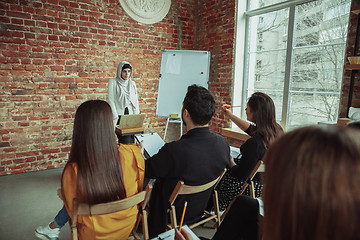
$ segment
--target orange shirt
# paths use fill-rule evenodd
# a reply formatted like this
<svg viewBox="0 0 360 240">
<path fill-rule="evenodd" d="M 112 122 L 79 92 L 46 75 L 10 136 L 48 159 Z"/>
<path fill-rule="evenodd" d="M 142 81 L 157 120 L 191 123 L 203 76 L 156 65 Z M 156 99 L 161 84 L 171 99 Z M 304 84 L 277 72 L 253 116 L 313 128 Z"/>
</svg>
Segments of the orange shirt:
<svg viewBox="0 0 360 240">
<path fill-rule="evenodd" d="M 79 239 L 91 240 L 92 239 L 127 239 L 131 233 L 136 221 L 138 210 L 137 206 L 135 206 L 119 212 L 100 215 L 90 215 L 78 216 L 78 221 L 77 226 Z M 134 144 L 120 144 L 118 149 L 121 163 L 126 194 L 126 198 L 132 196 L 142 191 L 145 167 L 145 162 L 140 152 L 140 148 Z M 72 217 L 73 199 L 76 198 L 80 201 L 83 200 L 83 196 L 77 196 L 77 163 L 71 163 L 66 166 L 64 170 L 62 182 L 63 190 L 65 199 L 64 203 L 68 213 Z"/>
</svg>

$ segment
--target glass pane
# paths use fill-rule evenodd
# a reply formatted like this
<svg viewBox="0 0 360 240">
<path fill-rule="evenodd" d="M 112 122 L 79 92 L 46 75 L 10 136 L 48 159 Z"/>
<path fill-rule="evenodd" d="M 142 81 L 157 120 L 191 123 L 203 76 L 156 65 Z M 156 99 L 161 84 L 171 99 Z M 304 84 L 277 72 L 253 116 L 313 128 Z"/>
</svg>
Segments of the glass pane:
<svg viewBox="0 0 360 240">
<path fill-rule="evenodd" d="M 287 30 L 288 23 L 288 9 L 269 13 L 250 18 L 249 52 L 248 92 L 247 98 L 255 91 L 260 91 L 276 97 L 276 100 L 274 99 L 277 115 L 277 119 L 281 119 L 282 100 L 284 81 L 284 77 L 286 58 Z"/>
<path fill-rule="evenodd" d="M 326 94 L 306 93 L 290 93 L 290 112 L 288 120 L 288 125 L 287 129 L 290 130 L 299 127 L 315 124 L 319 122 L 329 121 L 333 122 L 337 119 L 338 113 L 339 95 Z"/>
<path fill-rule="evenodd" d="M 293 70 L 290 85 L 290 107 L 288 113 L 288 128 L 292 128 L 312 124 L 316 124 L 320 121 L 337 121 L 338 113 L 339 100 L 343 70 L 345 45 L 347 30 L 348 15 L 350 8 L 350 0 L 318 0 L 318 1 L 302 4 L 297 7 L 295 24 L 296 23 L 294 43 L 293 66 Z"/>
<path fill-rule="evenodd" d="M 339 93 L 341 86 L 343 70 L 345 44 L 341 44 L 339 45 L 329 45 L 294 49 L 293 71 L 291 83 L 291 91 L 300 91 L 323 92 Z"/>
<path fill-rule="evenodd" d="M 295 46 L 297 47 L 322 44 L 345 43 L 347 34 L 348 16 L 350 8 L 350 0 L 320 0 L 308 3 L 297 6 L 296 21 L 296 35 Z"/>
<path fill-rule="evenodd" d="M 251 0 L 249 1 L 250 3 L 249 10 L 257 9 L 260 8 L 268 6 L 282 2 L 287 2 L 283 0 Z"/>
</svg>

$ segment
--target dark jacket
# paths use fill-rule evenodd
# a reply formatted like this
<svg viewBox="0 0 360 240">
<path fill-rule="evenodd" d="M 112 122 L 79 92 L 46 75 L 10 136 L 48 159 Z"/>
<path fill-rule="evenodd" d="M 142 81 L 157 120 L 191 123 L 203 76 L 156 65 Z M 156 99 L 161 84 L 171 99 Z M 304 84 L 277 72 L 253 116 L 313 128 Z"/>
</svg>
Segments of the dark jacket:
<svg viewBox="0 0 360 240">
<path fill-rule="evenodd" d="M 208 127 L 194 128 L 180 138 L 180 140 L 165 144 L 156 155 L 146 160 L 145 165 L 145 177 L 156 179 L 151 196 L 148 220 L 150 237 L 152 238 L 165 231 L 168 220 L 167 209 L 169 205 L 169 198 L 176 184 L 179 180 L 183 180 L 186 185 L 201 185 L 209 182 L 215 179 L 221 174 L 224 169 L 229 167 L 230 163 L 230 151 L 229 146 L 225 139 L 221 136 L 210 132 Z M 205 192 L 193 195 L 179 196 L 175 203 L 177 211 L 177 217 L 180 218 L 185 200 L 188 201 L 184 224 L 190 224 L 196 222 L 201 216 L 211 195 L 211 189 Z"/>
</svg>

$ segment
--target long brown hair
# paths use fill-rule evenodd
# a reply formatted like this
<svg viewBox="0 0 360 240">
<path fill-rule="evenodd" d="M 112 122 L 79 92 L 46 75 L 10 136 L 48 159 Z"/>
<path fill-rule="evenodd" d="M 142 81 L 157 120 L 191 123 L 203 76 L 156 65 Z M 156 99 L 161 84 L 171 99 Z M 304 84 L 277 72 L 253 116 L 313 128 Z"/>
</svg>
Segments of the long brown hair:
<svg viewBox="0 0 360 240">
<path fill-rule="evenodd" d="M 260 92 L 254 92 L 248 101 L 248 105 L 250 110 L 253 114 L 253 121 L 256 125 L 255 131 L 253 133 L 254 136 L 260 136 L 264 143 L 265 147 L 268 147 L 273 140 L 277 137 L 283 134 L 283 130 L 281 126 L 276 122 L 275 110 L 275 106 L 273 101 L 267 94 Z"/>
<path fill-rule="evenodd" d="M 267 151 L 264 160 L 266 167 L 264 192 L 263 196 L 265 213 L 263 232 L 264 240 L 324 240 L 360 239 L 360 232 L 358 226 L 360 219 L 360 132 L 357 130 L 332 127 L 323 128 L 314 126 L 297 129 L 286 134 L 274 142 Z"/>
<path fill-rule="evenodd" d="M 121 164 L 119 158 L 113 124 L 111 108 L 107 102 L 100 100 L 91 100 L 85 102 L 80 105 L 76 112 L 73 131 L 71 152 L 68 163 L 76 163 L 78 167 L 77 185 L 79 193 L 85 194 L 84 199 L 90 204 L 103 203 L 125 198 L 125 193 L 122 174 Z"/>
</svg>

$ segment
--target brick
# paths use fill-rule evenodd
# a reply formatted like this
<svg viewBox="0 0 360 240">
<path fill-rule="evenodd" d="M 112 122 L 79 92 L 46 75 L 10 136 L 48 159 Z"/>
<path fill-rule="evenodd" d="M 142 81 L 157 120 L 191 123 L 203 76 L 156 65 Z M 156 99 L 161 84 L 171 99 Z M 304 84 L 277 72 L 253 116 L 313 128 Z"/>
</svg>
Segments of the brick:
<svg viewBox="0 0 360 240">
<path fill-rule="evenodd" d="M 18 18 L 29 19 L 31 19 L 31 15 L 27 13 L 21 12 L 13 12 L 9 11 L 8 13 L 7 11 L 7 16 Z"/>
<path fill-rule="evenodd" d="M 24 159 L 26 163 L 36 162 L 34 161 L 36 161 L 36 157 L 28 157 L 30 158 L 26 158 Z"/>
<path fill-rule="evenodd" d="M 64 6 L 65 7 L 69 6 L 69 2 L 67 1 L 60 1 L 59 4 L 60 6 Z"/>
<path fill-rule="evenodd" d="M 15 159 L 12 161 L 14 164 L 18 164 L 26 162 L 25 161 L 25 159 Z"/>
<path fill-rule="evenodd" d="M 24 20 L 20 19 L 12 18 L 11 21 L 12 24 L 23 24 L 24 22 Z"/>
<path fill-rule="evenodd" d="M 35 13 L 35 9 L 33 7 L 23 6 L 23 12 L 34 14 Z"/>
<path fill-rule="evenodd" d="M 19 170 L 23 169 L 30 166 L 29 165 L 28 163 L 23 163 L 25 164 L 21 164 L 13 166 L 9 166 L 7 167 L 10 171 L 15 170 Z M 22 171 L 13 171 L 13 173 L 22 173 Z"/>
<path fill-rule="evenodd" d="M 16 148 L 12 147 L 13 148 L 4 148 L 4 150 L 3 151 L 7 153 L 14 152 L 16 151 Z"/>
<path fill-rule="evenodd" d="M 0 163 L 1 166 L 11 165 L 12 164 L 12 160 L 4 160 L 6 161 L 1 161 L 1 165 Z"/>
<path fill-rule="evenodd" d="M 39 151 L 43 154 L 49 154 L 61 152 L 60 151 L 59 149 L 47 149 L 45 150 L 44 150 Z M 54 156 L 53 154 L 52 156 Z"/>
<path fill-rule="evenodd" d="M 52 71 L 63 71 L 63 67 L 61 66 L 52 66 L 50 67 Z"/>
<path fill-rule="evenodd" d="M 25 39 L 35 39 L 36 37 L 36 35 L 32 33 L 25 33 Z"/>
<path fill-rule="evenodd" d="M 14 116 L 12 117 L 13 121 L 22 121 L 27 119 L 27 116 Z"/>
<path fill-rule="evenodd" d="M 35 156 L 39 154 L 39 151 L 31 151 L 33 152 L 28 152 L 16 153 L 16 157 L 20 158 L 20 157 Z"/>
</svg>

